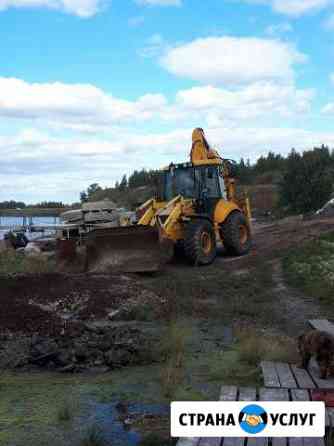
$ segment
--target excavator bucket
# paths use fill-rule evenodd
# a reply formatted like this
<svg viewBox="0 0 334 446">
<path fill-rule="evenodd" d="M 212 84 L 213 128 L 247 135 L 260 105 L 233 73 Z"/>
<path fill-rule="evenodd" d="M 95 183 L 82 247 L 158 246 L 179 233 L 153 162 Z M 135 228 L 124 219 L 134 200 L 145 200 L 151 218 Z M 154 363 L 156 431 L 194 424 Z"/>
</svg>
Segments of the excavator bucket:
<svg viewBox="0 0 334 446">
<path fill-rule="evenodd" d="M 86 248 L 86 258 L 87 270 L 90 272 L 106 273 L 119 272 L 129 273 L 136 272 L 151 272 L 158 271 L 167 260 L 165 255 L 166 251 L 162 246 L 159 239 L 159 233 L 157 229 L 147 226 L 141 226 L 132 226 L 112 228 L 97 229 L 87 234 L 85 242 Z"/>
</svg>

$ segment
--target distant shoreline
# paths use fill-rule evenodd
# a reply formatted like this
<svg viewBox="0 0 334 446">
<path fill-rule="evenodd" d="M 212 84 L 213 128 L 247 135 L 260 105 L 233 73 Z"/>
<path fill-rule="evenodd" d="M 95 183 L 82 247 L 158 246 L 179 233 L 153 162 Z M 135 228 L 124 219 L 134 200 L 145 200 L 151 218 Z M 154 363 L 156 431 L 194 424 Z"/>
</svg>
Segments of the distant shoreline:
<svg viewBox="0 0 334 446">
<path fill-rule="evenodd" d="M 60 214 L 64 212 L 73 209 L 69 207 L 65 207 L 63 208 L 35 208 L 13 209 L 0 209 L 0 218 L 3 217 L 59 217 Z"/>
</svg>

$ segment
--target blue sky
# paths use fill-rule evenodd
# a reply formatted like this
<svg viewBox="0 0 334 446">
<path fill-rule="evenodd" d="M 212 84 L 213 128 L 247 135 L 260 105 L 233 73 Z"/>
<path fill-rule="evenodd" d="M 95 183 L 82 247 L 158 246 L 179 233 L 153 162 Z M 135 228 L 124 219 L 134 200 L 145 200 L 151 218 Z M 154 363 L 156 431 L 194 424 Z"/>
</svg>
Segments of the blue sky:
<svg viewBox="0 0 334 446">
<path fill-rule="evenodd" d="M 0 148 L 1 158 L 0 181 L 0 200 L 11 199 L 30 201 L 52 199 L 70 202 L 78 199 L 79 192 L 93 182 L 110 186 L 125 173 L 141 168 L 156 168 L 172 161 L 182 161 L 188 157 L 192 127 L 200 126 L 205 129 L 209 140 L 225 156 L 236 159 L 243 157 L 253 160 L 270 150 L 287 154 L 292 147 L 302 150 L 324 142 L 334 148 L 334 0 L 111 0 L 0 0 Z"/>
</svg>

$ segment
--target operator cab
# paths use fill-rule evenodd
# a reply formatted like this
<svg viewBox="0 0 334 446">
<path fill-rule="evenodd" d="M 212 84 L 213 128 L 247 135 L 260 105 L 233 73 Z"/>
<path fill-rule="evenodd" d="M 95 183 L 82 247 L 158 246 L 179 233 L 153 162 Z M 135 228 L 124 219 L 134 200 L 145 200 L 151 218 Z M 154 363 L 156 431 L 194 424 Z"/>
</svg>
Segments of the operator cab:
<svg viewBox="0 0 334 446">
<path fill-rule="evenodd" d="M 214 165 L 208 165 L 194 166 L 190 163 L 183 163 L 185 164 L 170 165 L 169 168 L 162 173 L 161 192 L 161 199 L 164 201 L 169 201 L 181 194 L 185 199 L 206 200 L 212 200 L 226 199 L 226 193 L 222 166 Z"/>
</svg>

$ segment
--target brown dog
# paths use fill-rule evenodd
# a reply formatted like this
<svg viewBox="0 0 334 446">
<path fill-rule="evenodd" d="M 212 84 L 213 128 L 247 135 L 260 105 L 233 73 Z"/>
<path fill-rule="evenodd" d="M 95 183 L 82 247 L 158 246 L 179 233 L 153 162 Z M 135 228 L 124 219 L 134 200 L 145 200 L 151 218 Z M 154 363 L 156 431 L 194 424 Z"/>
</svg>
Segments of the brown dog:
<svg viewBox="0 0 334 446">
<path fill-rule="evenodd" d="M 329 376 L 334 374 L 334 337 L 323 331 L 313 330 L 298 337 L 298 349 L 302 359 L 300 367 L 307 368 L 310 360 L 312 356 L 315 356 L 320 370 L 320 378 L 325 379 Z"/>
</svg>

